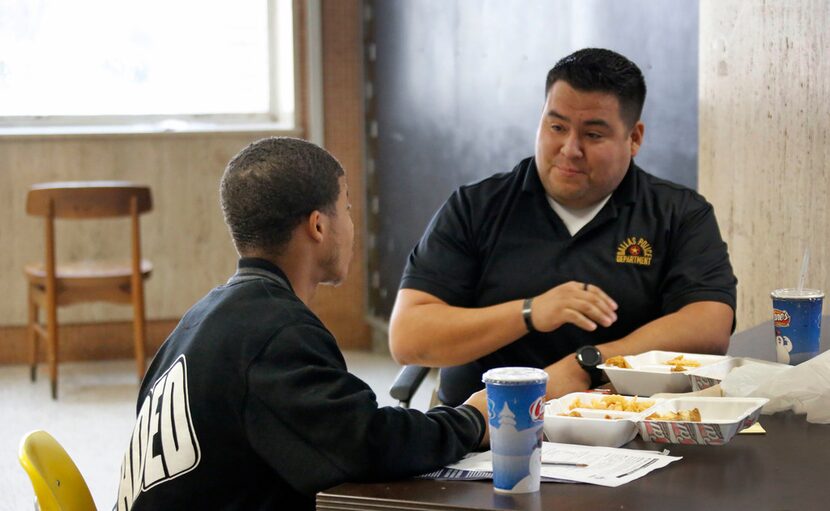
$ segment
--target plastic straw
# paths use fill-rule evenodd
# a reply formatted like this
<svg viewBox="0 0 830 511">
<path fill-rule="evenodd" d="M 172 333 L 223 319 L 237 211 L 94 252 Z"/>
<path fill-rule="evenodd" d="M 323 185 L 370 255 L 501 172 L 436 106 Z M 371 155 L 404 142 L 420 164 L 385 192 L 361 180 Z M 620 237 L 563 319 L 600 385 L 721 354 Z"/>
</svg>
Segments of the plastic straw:
<svg viewBox="0 0 830 511">
<path fill-rule="evenodd" d="M 800 277 L 798 285 L 798 289 L 799 293 L 803 290 L 804 286 L 809 265 L 809 248 L 805 248 L 803 256 Z"/>
</svg>

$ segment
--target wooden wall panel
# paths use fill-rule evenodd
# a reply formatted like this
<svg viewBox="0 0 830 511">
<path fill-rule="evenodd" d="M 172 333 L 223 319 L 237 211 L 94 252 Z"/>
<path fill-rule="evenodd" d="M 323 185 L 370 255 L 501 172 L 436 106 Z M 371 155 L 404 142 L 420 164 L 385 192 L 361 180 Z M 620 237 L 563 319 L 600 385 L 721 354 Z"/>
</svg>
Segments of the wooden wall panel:
<svg viewBox="0 0 830 511">
<path fill-rule="evenodd" d="M 59 354 L 61 362 L 83 360 L 97 360 L 134 358 L 132 321 L 116 322 L 107 321 L 98 323 L 70 324 L 61 324 L 59 331 Z M 28 364 L 28 346 L 26 342 L 26 327 L 0 327 L 0 364 Z M 147 338 L 146 345 L 147 353 L 153 354 L 177 325 L 178 319 L 148 321 L 146 329 Z M 39 349 L 39 362 L 46 363 L 46 346 L 42 340 Z M 41 377 L 48 379 L 48 366 L 41 366 Z"/>
<path fill-rule="evenodd" d="M 368 349 L 371 345 L 369 328 L 366 322 L 366 285 L 364 200 L 365 194 L 364 157 L 362 4 L 359 0 L 323 0 L 322 5 L 323 60 L 323 80 L 325 124 L 324 132 L 325 146 L 340 162 L 346 170 L 352 208 L 352 217 L 355 223 L 355 239 L 354 258 L 347 279 L 338 288 L 320 287 L 314 302 L 314 309 L 334 333 L 342 347 L 353 349 Z"/>
<path fill-rule="evenodd" d="M 807 286 L 830 290 L 830 265 L 825 261 L 830 251 L 830 206 L 830 58 L 830 37 L 826 34 L 830 15 L 830 3 L 823 1 L 751 0 L 700 0 L 700 125 L 699 183 L 701 191 L 713 204 L 739 280 L 738 309 L 738 329 L 743 329 L 771 318 L 770 289 L 797 286 L 803 250 L 809 246 L 812 256 Z"/>
</svg>

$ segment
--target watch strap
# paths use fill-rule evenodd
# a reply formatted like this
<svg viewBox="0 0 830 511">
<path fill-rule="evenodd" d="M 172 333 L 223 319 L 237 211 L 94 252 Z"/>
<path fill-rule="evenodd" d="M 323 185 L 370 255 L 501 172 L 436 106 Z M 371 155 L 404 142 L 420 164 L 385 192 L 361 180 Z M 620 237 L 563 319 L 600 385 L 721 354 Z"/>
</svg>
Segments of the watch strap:
<svg viewBox="0 0 830 511">
<path fill-rule="evenodd" d="M 597 387 L 603 384 L 603 371 L 596 366 L 602 363 L 602 355 L 596 347 L 592 346 L 586 346 L 579 349 L 587 348 L 591 348 L 595 350 L 599 353 L 600 359 L 596 365 L 589 365 L 583 364 L 583 362 L 577 351 L 576 357 L 577 361 L 581 368 L 587 372 L 591 379 L 591 388 Z"/>
</svg>

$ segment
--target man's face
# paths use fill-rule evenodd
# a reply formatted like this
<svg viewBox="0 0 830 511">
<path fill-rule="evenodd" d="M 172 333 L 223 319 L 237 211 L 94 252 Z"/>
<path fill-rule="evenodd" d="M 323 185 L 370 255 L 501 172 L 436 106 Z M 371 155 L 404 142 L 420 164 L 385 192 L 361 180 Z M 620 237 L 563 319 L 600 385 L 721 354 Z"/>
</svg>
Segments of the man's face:
<svg viewBox="0 0 830 511">
<path fill-rule="evenodd" d="M 330 234 L 326 242 L 326 254 L 322 264 L 324 273 L 322 283 L 336 285 L 342 282 L 346 277 L 353 254 L 354 236 L 354 225 L 350 215 L 351 206 L 349 201 L 348 192 L 345 176 L 340 176 L 340 192 L 335 207 L 335 215 L 326 215 L 330 220 Z"/>
<path fill-rule="evenodd" d="M 633 129 L 628 127 L 621 117 L 619 101 L 613 94 L 601 92 L 585 92 L 574 89 L 566 82 L 560 80 L 554 83 L 548 94 L 537 132 L 535 159 L 541 181 L 548 195 L 564 206 L 574 208 L 584 208 L 595 204 L 615 190 L 625 175 L 632 157 L 636 155 L 642 141 L 644 126 L 639 120 Z"/>
</svg>

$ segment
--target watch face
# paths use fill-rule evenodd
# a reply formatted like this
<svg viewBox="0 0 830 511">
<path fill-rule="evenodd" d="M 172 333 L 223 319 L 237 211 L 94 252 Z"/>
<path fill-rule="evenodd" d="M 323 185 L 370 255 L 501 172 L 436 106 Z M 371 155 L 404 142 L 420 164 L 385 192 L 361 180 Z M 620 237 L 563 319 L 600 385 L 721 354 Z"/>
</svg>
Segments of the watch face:
<svg viewBox="0 0 830 511">
<path fill-rule="evenodd" d="M 598 349 L 592 346 L 587 346 L 579 349 L 579 358 L 583 366 L 594 367 L 600 364 L 601 360 L 601 354 Z"/>
</svg>

